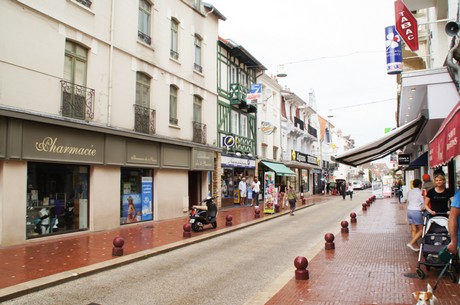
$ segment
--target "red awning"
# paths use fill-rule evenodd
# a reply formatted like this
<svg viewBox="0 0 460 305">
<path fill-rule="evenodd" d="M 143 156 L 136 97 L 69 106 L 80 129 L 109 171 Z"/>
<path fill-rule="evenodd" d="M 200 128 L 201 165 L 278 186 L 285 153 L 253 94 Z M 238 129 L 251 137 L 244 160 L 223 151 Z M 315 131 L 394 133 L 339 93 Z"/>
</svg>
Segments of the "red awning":
<svg viewBox="0 0 460 305">
<path fill-rule="evenodd" d="M 440 166 L 446 163 L 452 159 L 460 155 L 460 147 L 458 139 L 458 135 L 460 132 L 460 100 L 453 109 L 445 119 L 442 124 L 438 131 L 431 141 L 429 145 L 429 163 L 431 168 Z M 459 133 L 456 131 L 459 130 Z"/>
</svg>

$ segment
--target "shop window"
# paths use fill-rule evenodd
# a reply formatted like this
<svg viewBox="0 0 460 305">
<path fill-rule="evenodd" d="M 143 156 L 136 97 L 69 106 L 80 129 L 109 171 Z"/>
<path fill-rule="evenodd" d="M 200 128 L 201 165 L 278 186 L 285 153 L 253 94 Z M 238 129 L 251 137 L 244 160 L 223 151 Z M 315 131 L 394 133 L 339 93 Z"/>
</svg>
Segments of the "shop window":
<svg viewBox="0 0 460 305">
<path fill-rule="evenodd" d="M 121 168 L 121 188 L 120 211 L 120 224 L 125 224 L 153 220 L 153 173 L 151 169 L 125 168 Z"/>
<path fill-rule="evenodd" d="M 88 210 L 89 204 L 88 200 L 89 170 L 89 166 L 81 166 L 58 164 L 37 163 L 29 162 L 27 172 L 27 194 L 26 237 L 29 238 L 88 229 Z"/>
<path fill-rule="evenodd" d="M 233 169 L 231 168 L 223 168 L 223 174 L 221 178 L 222 182 L 221 188 L 222 198 L 233 198 L 234 194 L 234 186 Z"/>
</svg>

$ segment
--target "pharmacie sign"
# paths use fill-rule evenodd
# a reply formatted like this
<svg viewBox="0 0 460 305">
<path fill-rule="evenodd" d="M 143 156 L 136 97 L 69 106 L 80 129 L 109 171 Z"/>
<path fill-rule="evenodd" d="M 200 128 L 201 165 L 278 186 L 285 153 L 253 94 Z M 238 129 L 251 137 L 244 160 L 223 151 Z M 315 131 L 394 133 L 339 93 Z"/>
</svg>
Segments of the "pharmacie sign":
<svg viewBox="0 0 460 305">
<path fill-rule="evenodd" d="M 411 12 L 401 0 L 398 0 L 394 2 L 395 8 L 395 25 L 398 32 L 408 46 L 412 51 L 416 51 L 419 49 L 418 36 L 418 25 L 416 19 Z"/>
</svg>

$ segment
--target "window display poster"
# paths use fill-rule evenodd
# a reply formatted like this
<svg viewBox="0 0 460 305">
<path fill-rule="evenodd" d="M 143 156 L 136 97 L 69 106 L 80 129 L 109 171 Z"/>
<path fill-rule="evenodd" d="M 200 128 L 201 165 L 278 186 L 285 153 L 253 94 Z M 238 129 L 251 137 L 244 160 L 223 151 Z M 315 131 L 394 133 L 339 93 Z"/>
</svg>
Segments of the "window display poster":
<svg viewBox="0 0 460 305">
<path fill-rule="evenodd" d="M 141 220 L 141 194 L 124 194 L 126 195 L 122 195 L 122 223 L 131 223 L 136 222 Z"/>
<path fill-rule="evenodd" d="M 264 213 L 269 213 L 274 214 L 275 212 L 275 204 L 277 204 L 277 189 L 275 186 L 275 173 L 273 172 L 265 172 L 264 175 Z"/>
<path fill-rule="evenodd" d="M 152 196 L 153 191 L 152 178 L 153 177 L 142 177 L 142 213 L 141 215 L 142 221 L 151 220 L 153 220 Z"/>
</svg>

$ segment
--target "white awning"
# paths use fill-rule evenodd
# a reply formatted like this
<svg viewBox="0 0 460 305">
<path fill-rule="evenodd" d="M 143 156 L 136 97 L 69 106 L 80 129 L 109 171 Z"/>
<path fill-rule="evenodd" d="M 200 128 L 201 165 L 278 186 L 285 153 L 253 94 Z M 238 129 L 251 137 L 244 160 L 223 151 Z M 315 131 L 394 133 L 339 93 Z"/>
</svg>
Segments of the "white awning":
<svg viewBox="0 0 460 305">
<path fill-rule="evenodd" d="M 418 118 L 406 124 L 391 131 L 381 138 L 361 147 L 350 150 L 336 157 L 335 161 L 352 166 L 356 166 L 380 159 L 405 146 L 413 142 L 414 142 L 427 119 L 423 116 L 419 116 Z"/>
</svg>

